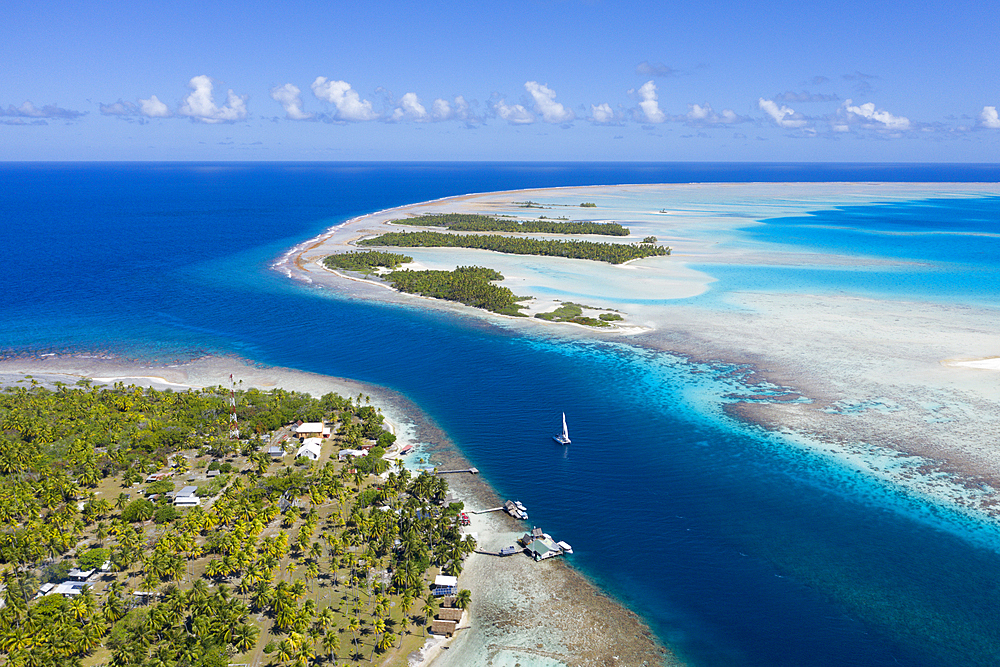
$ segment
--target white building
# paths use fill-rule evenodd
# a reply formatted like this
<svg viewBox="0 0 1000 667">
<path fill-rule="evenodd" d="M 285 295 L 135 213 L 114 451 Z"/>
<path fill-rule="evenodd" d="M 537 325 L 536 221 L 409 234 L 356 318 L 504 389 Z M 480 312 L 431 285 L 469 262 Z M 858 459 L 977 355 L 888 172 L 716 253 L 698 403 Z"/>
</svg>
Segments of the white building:
<svg viewBox="0 0 1000 667">
<path fill-rule="evenodd" d="M 331 427 L 321 422 L 305 422 L 296 428 L 296 435 L 300 438 L 328 438 L 331 434 Z"/>
<path fill-rule="evenodd" d="M 191 507 L 200 505 L 200 498 L 196 496 L 197 487 L 193 486 L 184 486 L 175 496 L 174 501 L 174 505 L 180 507 Z"/>
<path fill-rule="evenodd" d="M 315 462 L 320 457 L 321 451 L 321 438 L 307 438 L 298 450 L 296 454 L 296 458 L 304 456 Z"/>
</svg>

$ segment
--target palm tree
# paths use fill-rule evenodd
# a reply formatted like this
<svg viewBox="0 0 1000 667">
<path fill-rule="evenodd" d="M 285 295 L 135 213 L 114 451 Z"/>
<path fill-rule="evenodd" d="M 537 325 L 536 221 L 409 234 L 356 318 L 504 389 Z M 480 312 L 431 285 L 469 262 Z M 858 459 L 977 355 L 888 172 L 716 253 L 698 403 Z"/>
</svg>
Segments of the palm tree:
<svg viewBox="0 0 1000 667">
<path fill-rule="evenodd" d="M 294 657 L 296 650 L 296 648 L 290 639 L 286 638 L 279 643 L 275 655 L 276 659 L 281 663 L 286 663 L 291 661 Z"/>
<path fill-rule="evenodd" d="M 352 642 L 355 648 L 355 654 L 357 651 L 357 632 L 360 628 L 360 620 L 356 616 L 352 616 L 349 620 L 349 624 L 348 625 L 349 629 L 352 634 Z"/>
<path fill-rule="evenodd" d="M 260 632 L 259 628 L 249 623 L 242 623 L 238 625 L 233 637 L 233 645 L 240 653 L 245 653 L 255 646 Z"/>
<path fill-rule="evenodd" d="M 467 589 L 461 589 L 458 593 L 456 599 L 456 606 L 464 610 L 468 609 L 469 605 L 471 601 L 471 591 Z"/>
<path fill-rule="evenodd" d="M 395 645 L 396 636 L 390 632 L 384 632 L 378 641 L 376 647 L 380 653 L 384 653 L 391 649 Z"/>
<path fill-rule="evenodd" d="M 373 642 L 373 649 L 370 657 L 370 661 L 373 659 L 375 650 L 378 646 L 380 637 L 384 635 L 386 630 L 386 625 L 384 619 L 380 617 L 376 617 L 373 624 L 373 627 L 375 635 L 375 642 Z"/>
<path fill-rule="evenodd" d="M 425 600 L 424 604 L 421 608 L 421 613 L 424 618 L 424 634 L 426 637 L 428 627 L 432 618 L 436 614 L 437 608 L 436 602 L 433 597 L 428 596 Z"/>
<path fill-rule="evenodd" d="M 327 654 L 329 663 L 334 661 L 336 652 L 339 651 L 340 645 L 339 635 L 335 632 L 328 632 L 323 636 L 322 645 Z"/>
</svg>

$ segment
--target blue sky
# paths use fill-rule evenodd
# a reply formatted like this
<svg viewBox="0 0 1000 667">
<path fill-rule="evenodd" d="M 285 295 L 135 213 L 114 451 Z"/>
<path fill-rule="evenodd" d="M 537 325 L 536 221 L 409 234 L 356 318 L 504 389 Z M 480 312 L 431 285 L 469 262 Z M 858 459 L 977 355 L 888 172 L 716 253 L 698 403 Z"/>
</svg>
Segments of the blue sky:
<svg viewBox="0 0 1000 667">
<path fill-rule="evenodd" d="M 672 160 L 996 162 L 1000 151 L 1000 70 L 997 45 L 1000 5 L 986 2 L 910 2 L 800 1 L 687 3 L 544 0 L 492 3 L 443 1 L 360 3 L 300 2 L 284 6 L 263 2 L 34 2 L 7 0 L 0 11 L 5 27 L 0 54 L 0 160 Z"/>
</svg>

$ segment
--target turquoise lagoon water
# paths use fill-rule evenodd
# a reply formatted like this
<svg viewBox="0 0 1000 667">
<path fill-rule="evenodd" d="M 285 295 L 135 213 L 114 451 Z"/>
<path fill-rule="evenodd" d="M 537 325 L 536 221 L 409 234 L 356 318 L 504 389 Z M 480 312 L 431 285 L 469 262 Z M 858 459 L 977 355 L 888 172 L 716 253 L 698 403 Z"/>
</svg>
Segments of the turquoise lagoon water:
<svg viewBox="0 0 1000 667">
<path fill-rule="evenodd" d="M 744 230 L 747 238 L 805 251 L 825 252 L 857 257 L 858 265 L 819 267 L 759 267 L 749 266 L 701 267 L 722 281 L 715 289 L 716 295 L 732 289 L 864 294 L 876 297 L 909 298 L 942 302 L 956 302 L 996 309 L 1000 292 L 1000 222 L 1000 201 L 997 197 L 972 197 L 832 207 L 805 215 L 762 220 L 766 225 L 755 225 Z M 894 260 L 900 264 L 892 266 L 868 265 L 866 259 Z"/>
<path fill-rule="evenodd" d="M 999 180 L 996 167 L 799 165 L 550 165 L 480 164 L 188 165 L 0 165 L 0 285 L 0 349 L 8 354 L 109 353 L 164 361 L 204 354 L 235 354 L 254 361 L 363 380 L 396 389 L 417 403 L 501 493 L 525 501 L 539 525 L 575 546 L 574 564 L 645 618 L 660 637 L 693 666 L 995 665 L 1000 654 L 999 536 L 991 529 L 899 496 L 828 462 L 797 452 L 775 436 L 724 416 L 725 394 L 740 392 L 743 369 L 690 363 L 684 359 L 621 345 L 525 335 L 472 318 L 344 300 L 287 281 L 266 267 L 286 248 L 356 214 L 447 195 L 524 187 L 649 182 L 802 180 Z M 947 293 L 975 303 L 994 304 L 995 284 L 988 268 L 996 246 L 971 245 L 934 254 L 896 245 L 893 225 L 933 232 L 996 233 L 1000 206 L 995 199 L 935 201 L 933 220 L 913 220 L 922 202 L 826 211 L 794 220 L 772 220 L 745 233 L 810 249 L 854 249 L 840 234 L 865 236 L 867 254 L 919 261 L 912 271 L 885 271 L 903 282 L 876 286 L 845 271 L 811 273 L 816 286 L 853 291 L 869 289 L 932 299 Z M 797 284 L 786 271 L 723 275 L 716 293 L 749 278 L 764 288 Z M 565 451 L 551 442 L 560 411 L 566 411 L 575 443 Z"/>
</svg>

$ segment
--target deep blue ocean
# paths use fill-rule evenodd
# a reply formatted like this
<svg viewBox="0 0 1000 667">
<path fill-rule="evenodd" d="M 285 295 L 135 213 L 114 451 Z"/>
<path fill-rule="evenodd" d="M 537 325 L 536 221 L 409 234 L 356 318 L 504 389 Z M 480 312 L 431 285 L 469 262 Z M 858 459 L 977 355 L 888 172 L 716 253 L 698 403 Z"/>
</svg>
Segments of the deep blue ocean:
<svg viewBox="0 0 1000 667">
<path fill-rule="evenodd" d="M 399 391 L 420 406 L 503 496 L 520 498 L 531 510 L 533 522 L 574 546 L 573 564 L 644 617 L 666 643 L 693 666 L 745 667 L 998 665 L 1000 656 L 1000 534 L 902 497 L 783 446 L 780 438 L 726 418 L 720 409 L 728 392 L 739 391 L 737 369 L 700 364 L 619 344 L 529 336 L 473 318 L 341 300 L 286 280 L 267 266 L 289 247 L 353 216 L 404 204 L 471 192 L 590 184 L 737 181 L 1000 181 L 997 165 L 839 165 L 470 163 L 166 164 L 0 164 L 0 354 L 102 353 L 162 361 L 187 359 L 204 354 L 234 354 L 253 361 L 363 380 Z M 796 285 L 957 300 L 996 308 L 1000 199 L 977 197 L 833 209 L 776 221 L 750 232 L 762 240 L 851 253 L 863 244 L 866 255 L 912 259 L 919 269 L 882 272 L 864 281 L 843 270 L 796 275 L 759 272 L 750 277 L 758 287 Z M 575 442 L 567 452 L 550 441 L 562 410 L 566 410 Z M 957 230 L 979 234 L 974 243 L 944 233 Z M 723 275 L 718 288 L 748 276 Z"/>
</svg>

